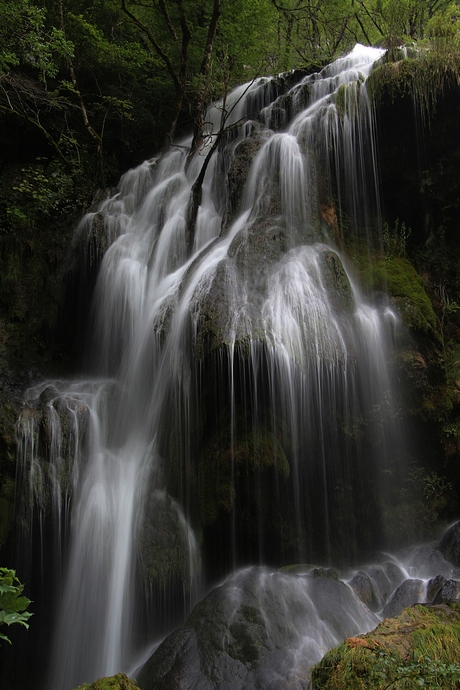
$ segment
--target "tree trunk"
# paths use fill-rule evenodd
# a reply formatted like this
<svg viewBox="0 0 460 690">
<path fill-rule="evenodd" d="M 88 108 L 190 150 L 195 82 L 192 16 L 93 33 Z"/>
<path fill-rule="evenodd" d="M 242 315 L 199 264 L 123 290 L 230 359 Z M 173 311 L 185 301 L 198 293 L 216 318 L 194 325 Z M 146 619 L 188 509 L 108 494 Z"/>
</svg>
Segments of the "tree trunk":
<svg viewBox="0 0 460 690">
<path fill-rule="evenodd" d="M 93 128 L 90 123 L 86 107 L 83 98 L 79 89 L 76 74 L 71 56 L 68 53 L 66 57 L 75 94 L 79 104 L 83 119 L 84 125 L 96 145 L 98 165 L 99 180 L 102 188 L 105 188 L 105 179 L 103 154 L 102 139 L 98 133 Z M 61 29 L 65 37 L 65 27 L 63 5 L 62 0 L 59 0 L 59 12 Z"/>
</svg>

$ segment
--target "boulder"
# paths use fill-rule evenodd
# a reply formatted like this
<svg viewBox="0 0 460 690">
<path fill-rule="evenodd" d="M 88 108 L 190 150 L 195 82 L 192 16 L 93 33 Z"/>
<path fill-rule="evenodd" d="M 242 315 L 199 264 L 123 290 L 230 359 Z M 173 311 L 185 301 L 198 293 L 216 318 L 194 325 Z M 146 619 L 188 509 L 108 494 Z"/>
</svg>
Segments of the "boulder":
<svg viewBox="0 0 460 690">
<path fill-rule="evenodd" d="M 372 611 L 376 611 L 380 608 L 378 599 L 375 592 L 371 578 L 364 572 L 360 571 L 355 574 L 349 583 L 353 590 L 361 601 Z"/>
<path fill-rule="evenodd" d="M 452 569 L 451 565 L 445 558 L 439 549 L 433 548 L 430 546 L 426 545 L 417 548 L 411 555 L 406 564 L 408 573 L 414 577 L 427 578 L 439 575 L 449 577 Z"/>
<path fill-rule="evenodd" d="M 443 536 L 438 545 L 438 549 L 445 558 L 456 567 L 460 567 L 460 521 L 449 528 Z"/>
<path fill-rule="evenodd" d="M 434 601 L 435 604 L 446 604 L 452 601 L 458 600 L 460 595 L 460 583 L 455 580 L 450 579 L 446 580 L 435 596 Z"/>
<path fill-rule="evenodd" d="M 427 589 L 426 598 L 427 602 L 433 602 L 444 585 L 447 581 L 445 577 L 441 575 L 439 575 L 434 578 L 430 579 L 427 585 Z"/>
<path fill-rule="evenodd" d="M 168 637 L 145 664 L 138 677 L 139 687 L 143 690 L 188 690 L 192 688 L 227 690 L 242 690 L 248 688 L 275 690 L 295 682 L 298 689 L 308 689 L 308 668 L 319 660 L 326 650 L 338 640 L 357 633 L 361 629 L 371 629 L 379 620 L 361 604 L 347 585 L 330 577 L 318 577 L 294 574 L 254 567 L 238 572 L 212 591 L 195 607 L 184 626 Z"/>
<path fill-rule="evenodd" d="M 393 617 L 401 613 L 403 609 L 414 604 L 422 601 L 424 597 L 424 585 L 423 580 L 415 579 L 413 580 L 405 580 L 396 590 L 391 599 L 383 609 L 382 614 L 384 618 Z"/>
</svg>

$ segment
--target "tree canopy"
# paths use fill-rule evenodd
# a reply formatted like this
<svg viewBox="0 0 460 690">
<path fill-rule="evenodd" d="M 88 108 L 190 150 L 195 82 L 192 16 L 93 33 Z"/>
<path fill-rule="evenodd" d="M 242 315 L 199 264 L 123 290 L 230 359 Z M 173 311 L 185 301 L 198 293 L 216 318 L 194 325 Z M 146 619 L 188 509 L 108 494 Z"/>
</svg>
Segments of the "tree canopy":
<svg viewBox="0 0 460 690">
<path fill-rule="evenodd" d="M 97 186 L 114 184 L 123 170 L 154 154 L 175 134 L 194 130 L 196 145 L 199 141 L 207 105 L 233 86 L 261 74 L 278 72 L 298 67 L 319 67 L 353 46 L 357 42 L 390 46 L 421 38 L 448 26 L 452 35 L 452 17 L 458 13 L 458 3 L 441 0 L 45 0 L 0 0 L 0 66 L 1 170 L 16 164 L 14 184 L 0 185 L 0 223 L 5 233 L 15 225 L 18 194 L 29 199 L 30 213 L 56 210 L 60 190 L 70 187 L 79 190 L 76 206 Z M 33 205 L 35 187 L 40 179 L 40 203 Z"/>
</svg>

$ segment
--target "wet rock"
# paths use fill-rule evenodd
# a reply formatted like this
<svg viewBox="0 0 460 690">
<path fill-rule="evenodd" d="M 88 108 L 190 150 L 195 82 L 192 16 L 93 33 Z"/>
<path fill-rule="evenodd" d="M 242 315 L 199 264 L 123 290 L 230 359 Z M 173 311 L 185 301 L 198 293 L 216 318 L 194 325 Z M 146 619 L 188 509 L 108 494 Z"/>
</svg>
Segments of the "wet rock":
<svg viewBox="0 0 460 690">
<path fill-rule="evenodd" d="M 422 546 L 414 551 L 409 560 L 407 565 L 409 573 L 417 577 L 428 578 L 440 574 L 449 577 L 452 569 L 450 564 L 445 559 L 440 551 L 429 546 Z"/>
<path fill-rule="evenodd" d="M 187 592 L 201 568 L 198 550 L 192 533 L 178 504 L 163 491 L 155 490 L 147 502 L 139 532 L 139 549 L 141 560 L 141 571 L 148 589 L 157 586 L 165 588 L 176 580 L 179 584 Z"/>
<path fill-rule="evenodd" d="M 264 140 L 257 130 L 251 138 L 245 139 L 237 144 L 234 151 L 234 158 L 231 164 L 227 178 L 228 196 L 228 200 L 226 224 L 228 225 L 235 217 L 241 206 L 244 196 L 244 189 L 253 160 L 260 149 Z"/>
<path fill-rule="evenodd" d="M 376 611 L 380 608 L 378 599 L 375 592 L 371 578 L 364 572 L 357 572 L 349 583 L 353 590 L 362 602 L 372 611 Z"/>
<path fill-rule="evenodd" d="M 360 624 L 372 629 L 378 619 L 364 607 L 360 608 L 349 588 L 342 582 L 326 577 L 292 575 L 262 568 L 250 568 L 234 575 L 222 585 L 214 589 L 196 606 L 185 625 L 166 639 L 143 668 L 138 676 L 139 687 L 143 690 L 187 690 L 191 688 L 227 690 L 259 689 L 274 690 L 295 682 L 297 688 L 308 689 L 308 676 L 304 669 L 319 660 L 332 639 L 357 633 Z"/>
<path fill-rule="evenodd" d="M 382 614 L 386 618 L 396 616 L 404 609 L 416 603 L 421 602 L 424 596 L 424 584 L 422 580 L 416 579 L 412 580 L 406 580 L 398 587 L 390 601 L 383 609 Z"/>
<path fill-rule="evenodd" d="M 460 567 L 460 522 L 458 522 L 449 528 L 442 538 L 438 545 L 438 549 L 444 557 L 446 559 L 455 566 Z"/>
<path fill-rule="evenodd" d="M 39 396 L 39 404 L 45 405 L 53 400 L 59 396 L 58 390 L 54 386 L 48 385 Z"/>
<path fill-rule="evenodd" d="M 460 583 L 455 580 L 450 579 L 445 581 L 441 588 L 439 590 L 434 598 L 434 604 L 445 604 L 459 599 L 460 593 Z"/>
<path fill-rule="evenodd" d="M 442 588 L 447 581 L 445 577 L 441 575 L 439 575 L 434 578 L 430 579 L 427 585 L 427 591 L 426 598 L 427 602 L 433 602 L 435 598 Z"/>
<path fill-rule="evenodd" d="M 88 208 L 88 212 L 94 212 L 98 210 L 102 202 L 106 201 L 115 195 L 118 191 L 118 189 L 113 187 L 108 188 L 101 188 L 96 191 L 92 200 L 90 207 Z"/>
<path fill-rule="evenodd" d="M 355 574 L 349 583 L 359 598 L 373 611 L 378 611 L 383 607 L 394 590 L 405 578 L 401 568 L 391 561 L 385 560 L 389 556 L 386 554 L 374 554 L 372 560 L 379 565 L 364 566 L 362 570 Z"/>
<path fill-rule="evenodd" d="M 376 597 L 379 610 L 386 601 L 394 588 L 391 583 L 383 568 L 379 566 L 374 566 L 367 569 L 368 574 L 374 584 L 374 588 L 376 591 Z M 377 610 L 376 608 L 371 610 Z"/>
<path fill-rule="evenodd" d="M 335 569 L 331 568 L 317 567 L 319 568 L 314 568 L 311 572 L 312 577 L 323 577 L 330 578 L 334 580 L 338 581 L 338 573 Z"/>
<path fill-rule="evenodd" d="M 392 586 L 395 587 L 401 583 L 405 578 L 405 576 L 401 568 L 396 564 L 390 561 L 386 561 L 382 566 Z"/>
</svg>

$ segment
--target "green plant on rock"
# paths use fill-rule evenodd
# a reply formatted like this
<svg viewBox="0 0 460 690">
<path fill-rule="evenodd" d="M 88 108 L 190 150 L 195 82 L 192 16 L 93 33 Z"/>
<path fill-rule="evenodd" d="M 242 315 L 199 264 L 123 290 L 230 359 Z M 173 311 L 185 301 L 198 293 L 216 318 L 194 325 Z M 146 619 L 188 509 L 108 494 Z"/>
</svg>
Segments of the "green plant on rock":
<svg viewBox="0 0 460 690">
<path fill-rule="evenodd" d="M 435 538 L 440 520 L 442 520 L 455 499 L 455 492 L 453 483 L 435 471 L 430 471 L 413 463 L 409 463 L 399 476 L 399 481 L 395 484 L 389 504 L 384 507 L 384 521 L 387 532 L 387 539 L 394 548 L 404 543 Z"/>
<path fill-rule="evenodd" d="M 90 684 L 85 683 L 77 688 L 76 690 L 139 690 L 136 684 L 122 672 L 113 676 L 101 678 Z"/>
<path fill-rule="evenodd" d="M 384 291 L 389 295 L 393 303 L 397 308 L 406 326 L 412 329 L 423 331 L 436 335 L 436 316 L 430 299 L 425 291 L 422 279 L 410 262 L 402 256 L 388 257 L 384 259 L 378 259 L 367 268 L 365 279 L 371 290 Z M 395 239 L 398 243 L 402 240 Z"/>
<path fill-rule="evenodd" d="M 386 221 L 383 225 L 383 243 L 385 255 L 385 259 L 389 260 L 394 257 L 406 257 L 406 250 L 407 240 L 411 234 L 411 228 L 406 226 L 405 221 L 400 221 L 398 217 L 395 222 L 394 227 L 391 229 Z"/>
<path fill-rule="evenodd" d="M 437 101 L 444 91 L 447 85 L 456 83 L 460 69 L 460 51 L 453 53 L 448 56 L 438 54 L 434 51 L 424 51 L 414 58 L 406 58 L 401 60 L 380 65 L 372 72 L 366 84 L 369 95 L 375 103 L 393 102 L 406 97 L 411 98 L 418 104 L 421 114 L 429 120 L 436 110 Z"/>
<path fill-rule="evenodd" d="M 385 690 L 392 688 L 421 688 L 432 689 L 446 687 L 455 688 L 460 680 L 460 666 L 455 663 L 447 663 L 434 659 L 427 655 L 414 661 L 403 661 L 396 655 L 385 650 L 375 651 L 377 661 L 369 674 L 369 679 L 373 687 Z"/>
<path fill-rule="evenodd" d="M 7 568 L 0 568 L 0 624 L 10 625 L 16 623 L 28 628 L 28 620 L 33 614 L 26 610 L 31 602 L 27 597 L 22 595 L 24 586 L 17 577 L 15 571 Z M 11 644 L 10 639 L 4 634 L 0 632 L 0 639 L 7 641 Z"/>
<path fill-rule="evenodd" d="M 460 606 L 453 603 L 448 606 L 427 607 L 420 605 L 405 610 L 394 618 L 385 619 L 374 631 L 362 636 L 351 638 L 326 654 L 312 670 L 310 683 L 315 690 L 414 690 L 418 688 L 445 690 L 453 690 L 459 687 L 460 677 L 460 666 L 458 662 L 460 647 Z"/>
</svg>

